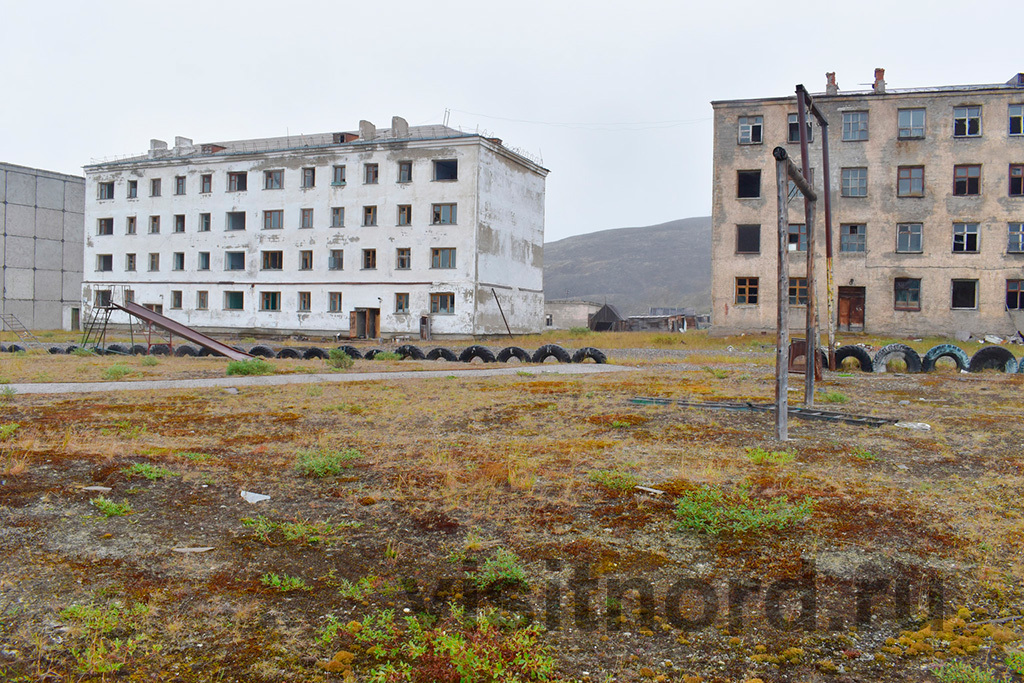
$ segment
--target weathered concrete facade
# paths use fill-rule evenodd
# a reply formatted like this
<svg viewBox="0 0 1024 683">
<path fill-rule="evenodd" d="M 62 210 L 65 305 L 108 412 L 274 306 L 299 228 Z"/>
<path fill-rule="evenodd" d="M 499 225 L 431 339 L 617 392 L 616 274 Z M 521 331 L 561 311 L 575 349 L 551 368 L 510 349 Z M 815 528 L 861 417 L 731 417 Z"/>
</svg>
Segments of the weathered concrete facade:
<svg viewBox="0 0 1024 683">
<path fill-rule="evenodd" d="M 544 307 L 546 329 L 560 330 L 574 328 L 587 328 L 590 324 L 590 318 L 602 308 L 604 304 L 581 300 L 563 299 L 546 301 Z"/>
<path fill-rule="evenodd" d="M 85 179 L 80 177 L 4 163 L 0 163 L 0 223 L 3 229 L 0 238 L 0 263 L 3 291 L 0 312 L 13 314 L 29 329 L 71 329 L 78 319 L 82 274 Z"/>
<path fill-rule="evenodd" d="M 111 290 L 116 301 L 126 288 L 136 302 L 156 308 L 187 325 L 209 330 L 281 333 L 327 333 L 366 337 L 419 335 L 426 323 L 434 336 L 464 336 L 505 332 L 499 304 L 514 333 L 536 332 L 543 326 L 543 256 L 545 169 L 493 139 L 440 126 L 410 127 L 396 116 L 391 129 L 379 130 L 363 121 L 358 132 L 200 144 L 179 137 L 172 149 L 156 140 L 147 156 L 87 166 L 84 304 L 91 308 Z"/>
<path fill-rule="evenodd" d="M 1008 334 L 1024 327 L 1024 300 L 1018 293 L 1024 279 L 1024 190 L 1020 180 L 1024 171 L 1024 77 L 1017 75 L 1008 84 L 886 90 L 881 69 L 872 90 L 843 94 L 831 81 L 827 93 L 812 96 L 829 121 L 836 311 L 838 328 L 896 335 L 952 334 L 960 332 Z M 795 97 L 715 102 L 713 222 L 713 324 L 716 334 L 775 329 L 777 300 L 777 208 L 773 147 L 782 146 L 800 163 Z M 823 203 L 819 201 L 816 222 L 816 283 L 820 330 L 826 325 Z M 791 228 L 790 277 L 805 277 L 805 256 L 798 229 Z M 820 129 L 814 126 L 811 148 L 812 184 L 821 197 L 822 188 Z M 802 329 L 805 313 L 799 289 L 791 286 L 791 328 Z M 802 198 L 790 192 L 790 225 L 804 223 Z"/>
</svg>

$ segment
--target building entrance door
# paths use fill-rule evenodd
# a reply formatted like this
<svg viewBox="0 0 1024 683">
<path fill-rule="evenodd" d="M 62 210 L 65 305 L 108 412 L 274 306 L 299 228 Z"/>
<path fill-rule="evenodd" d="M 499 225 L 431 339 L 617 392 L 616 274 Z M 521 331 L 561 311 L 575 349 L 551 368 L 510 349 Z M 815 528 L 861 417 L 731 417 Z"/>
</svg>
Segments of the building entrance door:
<svg viewBox="0 0 1024 683">
<path fill-rule="evenodd" d="M 840 331 L 864 331 L 865 287 L 838 287 L 838 326 Z"/>
<path fill-rule="evenodd" d="M 356 338 L 367 339 L 377 338 L 380 332 L 379 325 L 380 308 L 357 308 L 354 312 L 355 325 L 354 329 Z"/>
</svg>

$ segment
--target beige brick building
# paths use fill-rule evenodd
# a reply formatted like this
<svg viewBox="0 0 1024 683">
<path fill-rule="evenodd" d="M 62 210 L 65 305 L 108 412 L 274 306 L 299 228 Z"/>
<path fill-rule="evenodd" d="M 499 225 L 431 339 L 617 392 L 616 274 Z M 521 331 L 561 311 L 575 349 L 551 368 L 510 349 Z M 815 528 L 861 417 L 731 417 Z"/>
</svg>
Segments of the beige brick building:
<svg viewBox="0 0 1024 683">
<path fill-rule="evenodd" d="M 835 297 L 838 329 L 897 335 L 953 334 L 959 332 L 1008 334 L 1024 328 L 1024 74 L 1016 74 L 1008 83 L 886 90 L 881 68 L 870 91 L 840 92 L 832 74 L 825 93 L 812 96 L 829 122 Z M 782 145 L 798 163 L 800 158 L 796 97 L 714 101 L 714 149 L 712 322 L 718 334 L 775 329 L 777 298 L 777 206 L 773 148 Z M 802 328 L 806 298 L 806 233 L 801 195 L 790 191 L 790 327 Z M 820 330 L 826 326 L 823 206 L 818 202 L 816 250 L 820 256 L 816 277 Z M 820 131 L 814 126 L 811 148 L 812 184 L 821 197 L 822 188 Z"/>
</svg>

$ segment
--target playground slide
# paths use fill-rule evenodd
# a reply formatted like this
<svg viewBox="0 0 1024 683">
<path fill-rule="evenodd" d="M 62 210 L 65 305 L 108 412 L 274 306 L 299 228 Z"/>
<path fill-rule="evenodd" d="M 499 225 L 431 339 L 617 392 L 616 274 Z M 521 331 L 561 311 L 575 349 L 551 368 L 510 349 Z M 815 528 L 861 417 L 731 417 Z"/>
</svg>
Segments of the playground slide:
<svg viewBox="0 0 1024 683">
<path fill-rule="evenodd" d="M 127 302 L 123 305 L 111 302 L 111 305 L 132 315 L 148 323 L 168 331 L 187 340 L 209 349 L 214 353 L 225 356 L 233 360 L 243 360 L 253 357 L 217 340 L 202 334 L 195 330 L 133 302 Z"/>
</svg>

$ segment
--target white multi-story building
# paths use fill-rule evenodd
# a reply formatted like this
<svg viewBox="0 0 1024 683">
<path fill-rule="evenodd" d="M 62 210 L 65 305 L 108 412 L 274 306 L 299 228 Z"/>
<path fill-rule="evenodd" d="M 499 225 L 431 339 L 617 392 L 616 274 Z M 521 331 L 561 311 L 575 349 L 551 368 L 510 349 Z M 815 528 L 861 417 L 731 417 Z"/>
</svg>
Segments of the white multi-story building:
<svg viewBox="0 0 1024 683">
<path fill-rule="evenodd" d="M 533 333 L 543 328 L 543 259 L 545 168 L 497 140 L 440 126 L 410 127 L 397 116 L 386 131 L 362 121 L 358 133 L 338 133 L 201 144 L 177 137 L 173 149 L 154 139 L 147 155 L 86 166 L 85 264 L 82 292 L 86 310 L 122 295 L 190 326 L 212 331 L 279 333 L 340 333 L 355 337 L 419 335 L 427 325 L 432 335 L 464 336 L 506 332 Z"/>
</svg>

